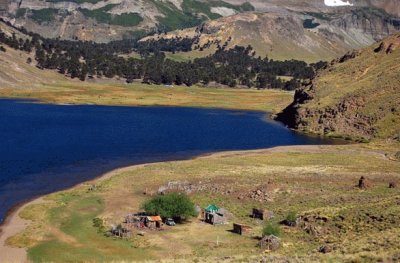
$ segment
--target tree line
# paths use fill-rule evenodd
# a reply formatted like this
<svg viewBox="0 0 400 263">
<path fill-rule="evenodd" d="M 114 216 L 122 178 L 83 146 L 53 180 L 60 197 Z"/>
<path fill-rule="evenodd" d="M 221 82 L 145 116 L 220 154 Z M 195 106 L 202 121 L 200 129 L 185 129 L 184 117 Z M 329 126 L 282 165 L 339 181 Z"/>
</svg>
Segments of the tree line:
<svg viewBox="0 0 400 263">
<path fill-rule="evenodd" d="M 139 41 L 134 39 L 128 40 L 115 41 L 108 43 L 97 43 L 86 41 L 74 41 L 44 38 L 38 35 L 21 30 L 25 34 L 29 36 L 25 39 L 17 38 L 14 32 L 11 36 L 0 31 L 0 42 L 12 48 L 35 53 L 36 66 L 42 69 L 51 69 L 73 78 L 78 78 L 83 81 L 89 78 L 111 78 L 116 77 L 123 78 L 129 83 L 137 80 L 150 84 L 181 85 L 208 84 L 212 82 L 233 87 L 239 85 L 261 89 L 269 88 L 291 90 L 296 89 L 300 84 L 301 80 L 312 78 L 317 70 L 326 66 L 325 61 L 309 65 L 305 62 L 296 60 L 277 61 L 267 58 L 257 57 L 255 52 L 251 46 L 246 47 L 236 46 L 232 48 L 227 48 L 227 44 L 219 45 L 215 53 L 206 57 L 199 58 L 189 61 L 176 61 L 168 59 L 165 52 L 190 52 L 194 44 L 198 43 L 198 39 L 180 38 Z M 138 58 L 123 55 L 132 52 L 139 54 Z M 290 78 L 281 78 L 283 76 Z"/>
</svg>

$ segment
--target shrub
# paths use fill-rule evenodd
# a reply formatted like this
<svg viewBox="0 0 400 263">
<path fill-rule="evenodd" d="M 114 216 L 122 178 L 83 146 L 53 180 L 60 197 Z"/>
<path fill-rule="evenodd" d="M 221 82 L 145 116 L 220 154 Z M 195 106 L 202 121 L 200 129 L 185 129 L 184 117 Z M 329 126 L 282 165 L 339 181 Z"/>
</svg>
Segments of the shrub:
<svg viewBox="0 0 400 263">
<path fill-rule="evenodd" d="M 281 223 L 282 223 L 288 226 L 296 226 L 297 224 L 297 220 L 298 216 L 297 215 L 294 211 L 290 211 L 286 217 Z"/>
<path fill-rule="evenodd" d="M 262 235 L 263 237 L 273 235 L 277 237 L 278 237 L 281 235 L 281 231 L 280 226 L 274 223 L 268 222 L 264 227 L 262 233 Z"/>
<path fill-rule="evenodd" d="M 191 201 L 187 195 L 178 193 L 171 193 L 169 194 L 155 197 L 143 203 L 142 207 L 148 214 L 153 215 L 159 215 L 163 218 L 173 218 L 186 219 L 197 215 L 194 205 Z"/>
<path fill-rule="evenodd" d="M 290 211 L 287 216 L 286 219 L 289 223 L 290 222 L 295 223 L 297 219 L 297 215 L 294 211 Z"/>
<path fill-rule="evenodd" d="M 99 218 L 97 218 L 97 217 L 93 219 L 93 226 L 97 228 L 98 228 L 98 232 L 100 232 L 100 233 L 105 231 L 105 228 L 103 219 Z"/>
</svg>

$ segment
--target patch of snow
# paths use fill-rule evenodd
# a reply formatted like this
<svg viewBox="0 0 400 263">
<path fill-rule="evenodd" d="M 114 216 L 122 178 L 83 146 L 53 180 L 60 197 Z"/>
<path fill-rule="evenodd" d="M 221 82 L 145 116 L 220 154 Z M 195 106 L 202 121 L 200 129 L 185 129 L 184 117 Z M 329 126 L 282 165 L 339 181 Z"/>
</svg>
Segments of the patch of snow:
<svg viewBox="0 0 400 263">
<path fill-rule="evenodd" d="M 225 7 L 212 7 L 211 10 L 212 13 L 217 14 L 218 14 L 225 17 L 225 16 L 229 16 L 237 14 L 235 13 L 237 12 L 233 9 Z"/>
<path fill-rule="evenodd" d="M 338 0 L 324 0 L 325 5 L 328 6 L 334 7 L 341 6 L 353 6 L 353 4 L 348 1 Z"/>
</svg>

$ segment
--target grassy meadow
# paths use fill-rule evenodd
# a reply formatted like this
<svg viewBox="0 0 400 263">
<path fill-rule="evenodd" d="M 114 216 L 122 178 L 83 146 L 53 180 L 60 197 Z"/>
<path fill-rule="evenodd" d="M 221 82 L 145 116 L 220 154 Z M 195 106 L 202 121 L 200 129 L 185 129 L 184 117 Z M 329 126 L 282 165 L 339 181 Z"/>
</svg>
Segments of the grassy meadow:
<svg viewBox="0 0 400 263">
<path fill-rule="evenodd" d="M 45 203 L 28 206 L 19 216 L 33 221 L 24 231 L 8 240 L 10 245 L 28 248 L 28 257 L 35 262 L 90 262 L 97 261 L 176 260 L 213 261 L 217 260 L 240 261 L 259 258 L 263 256 L 276 260 L 287 259 L 302 261 L 322 261 L 331 262 L 342 261 L 363 262 L 392 259 L 399 256 L 400 242 L 399 189 L 388 189 L 389 182 L 400 182 L 400 162 L 391 159 L 400 145 L 387 146 L 369 144 L 363 145 L 283 147 L 273 149 L 244 152 L 221 153 L 189 160 L 140 165 L 116 171 L 113 175 L 82 184 L 72 189 L 48 195 Z M 150 193 L 156 193 L 158 188 L 172 181 L 187 181 L 195 186 L 203 185 L 202 190 L 195 191 L 188 196 L 202 208 L 211 203 L 227 208 L 232 215 L 227 225 L 212 226 L 195 219 L 175 227 L 167 227 L 162 231 L 145 231 L 144 236 L 135 234 L 128 240 L 106 236 L 104 231 L 123 221 L 125 215 L 140 210 L 141 203 L 148 198 Z M 275 214 L 271 221 L 277 223 L 285 218 L 292 211 L 303 218 L 300 225 L 296 227 L 281 226 L 281 247 L 276 251 L 263 251 L 257 246 L 264 222 L 248 217 L 253 207 L 269 209 Z M 254 228 L 249 236 L 241 236 L 230 232 L 233 222 L 246 224 Z M 356 186 L 361 175 L 370 181 L 369 188 L 360 191 Z M 260 189 L 268 197 L 262 201 L 251 199 L 251 193 Z M 323 254 L 317 251 L 321 245 L 330 245 L 333 249 L 332 253 Z M 105 230 L 100 229 L 92 224 L 95 217 L 104 221 Z M 91 183 L 96 185 L 96 191 L 87 191 Z"/>
<path fill-rule="evenodd" d="M 77 80 L 72 80 L 62 75 L 52 71 L 39 69 L 26 63 L 28 55 L 8 48 L 6 53 L 0 52 L 0 97 L 5 98 L 33 99 L 48 103 L 73 104 L 122 105 L 135 106 L 153 106 L 157 105 L 164 106 L 199 107 L 231 109 L 252 110 L 271 112 L 279 112 L 292 101 L 293 93 L 289 92 L 269 90 L 241 89 L 231 89 L 203 87 L 198 86 L 190 87 L 179 86 L 173 87 L 168 87 L 161 85 L 148 85 L 139 83 L 127 84 L 117 80 L 96 80 L 96 82 L 84 82 Z"/>
</svg>

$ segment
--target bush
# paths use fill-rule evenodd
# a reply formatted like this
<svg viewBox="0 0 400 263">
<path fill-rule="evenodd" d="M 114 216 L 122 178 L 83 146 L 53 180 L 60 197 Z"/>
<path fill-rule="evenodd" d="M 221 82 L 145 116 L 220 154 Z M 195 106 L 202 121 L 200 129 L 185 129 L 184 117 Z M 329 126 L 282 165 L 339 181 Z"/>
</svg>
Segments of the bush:
<svg viewBox="0 0 400 263">
<path fill-rule="evenodd" d="M 283 222 L 285 225 L 290 226 L 296 226 L 297 224 L 297 220 L 298 216 L 297 215 L 294 211 L 290 211 Z"/>
<path fill-rule="evenodd" d="M 281 223 L 288 226 L 292 226 L 293 227 L 297 225 L 297 219 L 298 217 L 296 213 L 292 211 L 290 211 L 286 217 Z"/>
<path fill-rule="evenodd" d="M 279 237 L 281 234 L 281 230 L 279 226 L 279 225 L 269 222 L 264 226 L 262 233 L 262 235 L 263 237 L 273 235 L 277 237 Z"/>
<path fill-rule="evenodd" d="M 96 228 L 98 228 L 98 232 L 100 233 L 105 231 L 104 221 L 100 218 L 97 218 L 97 217 L 93 219 L 93 226 Z"/>
<path fill-rule="evenodd" d="M 159 215 L 164 218 L 186 219 L 197 215 L 194 205 L 191 201 L 187 195 L 178 193 L 171 193 L 169 194 L 155 197 L 147 201 L 142 204 L 142 208 L 150 215 Z"/>
</svg>

